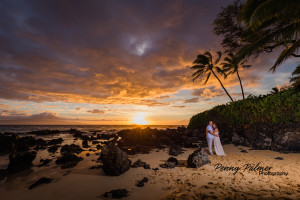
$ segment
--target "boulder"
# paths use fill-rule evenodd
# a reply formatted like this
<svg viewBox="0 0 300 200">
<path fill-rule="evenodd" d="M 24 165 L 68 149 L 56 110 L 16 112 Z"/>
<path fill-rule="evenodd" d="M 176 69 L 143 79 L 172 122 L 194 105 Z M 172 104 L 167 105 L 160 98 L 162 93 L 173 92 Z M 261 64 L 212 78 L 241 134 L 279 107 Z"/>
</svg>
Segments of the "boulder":
<svg viewBox="0 0 300 200">
<path fill-rule="evenodd" d="M 250 144 L 254 144 L 255 141 L 258 135 L 258 133 L 255 129 L 249 128 L 248 130 L 247 128 L 244 132 L 245 137 L 247 138 Z"/>
<path fill-rule="evenodd" d="M 176 167 L 176 163 L 174 162 L 167 162 L 169 161 L 166 162 L 163 164 L 158 165 L 160 166 L 160 167 L 169 169 L 174 168 Z"/>
<path fill-rule="evenodd" d="M 58 146 L 56 145 L 52 145 L 54 146 L 50 146 L 48 149 L 48 152 L 53 153 L 54 153 L 58 150 Z"/>
<path fill-rule="evenodd" d="M 29 188 L 30 190 L 38 186 L 39 185 L 43 184 L 47 184 L 51 182 L 53 179 L 43 177 L 41 178 L 30 186 Z"/>
<path fill-rule="evenodd" d="M 151 169 L 149 164 L 147 164 L 147 163 L 142 161 L 139 159 L 133 163 L 131 167 L 133 168 L 142 167 L 145 169 Z"/>
<path fill-rule="evenodd" d="M 88 141 L 89 140 L 83 140 L 82 143 L 82 147 L 85 148 L 89 148 Z"/>
<path fill-rule="evenodd" d="M 178 160 L 174 157 L 170 157 L 167 161 L 167 162 L 171 162 L 175 163 L 176 166 L 178 164 Z"/>
<path fill-rule="evenodd" d="M 62 165 L 61 168 L 63 169 L 67 168 L 71 168 L 75 166 L 82 160 L 84 159 L 80 157 L 79 157 L 72 153 L 64 153 L 63 155 L 56 160 L 56 164 Z"/>
<path fill-rule="evenodd" d="M 253 146 L 253 149 L 263 150 L 267 150 L 271 148 L 272 141 L 273 140 L 265 135 L 267 134 L 264 134 L 260 133 L 256 139 L 256 140 Z"/>
<path fill-rule="evenodd" d="M 131 166 L 131 160 L 129 160 L 127 154 L 121 150 L 116 145 L 110 144 L 103 147 L 102 152 L 100 158 L 101 161 L 102 159 L 103 167 L 103 171 L 108 175 L 113 176 L 117 176 L 122 174 L 128 170 Z"/>
<path fill-rule="evenodd" d="M 62 138 L 58 138 L 56 139 L 48 140 L 47 143 L 47 145 L 53 145 L 60 144 L 64 141 L 63 140 Z"/>
<path fill-rule="evenodd" d="M 146 177 L 145 176 L 142 180 L 138 181 L 137 185 L 135 186 L 139 187 L 143 187 L 145 183 L 146 183 L 150 180 Z"/>
<path fill-rule="evenodd" d="M 278 142 L 276 143 L 281 146 L 281 149 L 278 150 L 289 152 L 295 152 L 299 153 L 300 151 L 300 130 L 295 130 L 293 131 L 287 132 L 283 134 L 277 138 L 276 138 Z"/>
<path fill-rule="evenodd" d="M 199 168 L 204 165 L 207 164 L 211 163 L 209 159 L 208 155 L 204 150 L 203 148 L 195 151 L 190 155 L 189 156 L 187 162 L 187 166 L 191 168 Z"/>
<path fill-rule="evenodd" d="M 183 151 L 181 147 L 182 146 L 176 145 L 174 145 L 170 147 L 169 150 L 169 155 L 174 156 L 178 156 L 178 155 L 183 153 Z"/>
<path fill-rule="evenodd" d="M 49 159 L 40 159 L 40 163 L 42 163 L 37 166 L 39 167 L 46 166 L 53 160 Z"/>
<path fill-rule="evenodd" d="M 82 152 L 84 150 L 78 145 L 72 144 L 70 145 L 65 145 L 61 148 L 61 152 L 62 154 L 67 153 L 74 153 L 78 154 Z"/>
<path fill-rule="evenodd" d="M 241 139 L 239 135 L 237 133 L 233 133 L 232 139 L 232 143 L 237 146 L 238 145 L 241 143 Z"/>
<path fill-rule="evenodd" d="M 30 151 L 32 152 L 15 152 L 10 154 L 9 156 L 10 162 L 7 169 L 8 173 L 15 173 L 23 170 L 28 169 L 32 166 L 32 162 L 36 157 L 36 152 L 34 151 Z"/>
<path fill-rule="evenodd" d="M 115 189 L 117 190 L 113 190 L 109 192 L 105 192 L 104 196 L 103 194 L 104 197 L 119 198 L 127 197 L 129 194 L 129 192 L 125 189 Z"/>
</svg>

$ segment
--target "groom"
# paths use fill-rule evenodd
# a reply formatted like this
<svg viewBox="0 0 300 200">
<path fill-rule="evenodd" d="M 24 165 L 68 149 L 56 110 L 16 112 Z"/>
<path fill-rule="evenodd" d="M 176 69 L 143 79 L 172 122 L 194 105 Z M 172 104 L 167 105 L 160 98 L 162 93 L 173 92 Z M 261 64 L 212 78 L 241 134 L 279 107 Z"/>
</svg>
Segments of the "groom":
<svg viewBox="0 0 300 200">
<path fill-rule="evenodd" d="M 212 127 L 213 123 L 212 121 L 209 121 L 209 124 L 206 129 L 206 136 L 208 144 L 209 150 L 210 155 L 214 155 L 213 154 L 212 148 L 214 137 L 213 131 L 214 133 L 213 126 Z"/>
</svg>

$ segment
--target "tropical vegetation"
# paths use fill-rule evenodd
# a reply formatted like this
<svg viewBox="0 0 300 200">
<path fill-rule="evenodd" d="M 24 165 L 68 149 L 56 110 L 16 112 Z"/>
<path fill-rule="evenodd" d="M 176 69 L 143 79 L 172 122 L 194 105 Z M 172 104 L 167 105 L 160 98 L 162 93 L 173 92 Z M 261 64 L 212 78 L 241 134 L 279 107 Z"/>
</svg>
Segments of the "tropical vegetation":
<svg viewBox="0 0 300 200">
<path fill-rule="evenodd" d="M 229 103 L 225 105 L 220 105 L 213 108 L 193 116 L 190 120 L 188 128 L 195 129 L 205 129 L 205 128 L 211 119 L 217 123 L 225 124 L 230 127 L 247 126 L 254 124 L 285 124 L 300 123 L 300 93 L 296 92 L 294 88 L 288 88 L 290 89 L 279 91 L 274 94 L 256 96 L 250 95 L 246 99 L 233 102 Z"/>
</svg>

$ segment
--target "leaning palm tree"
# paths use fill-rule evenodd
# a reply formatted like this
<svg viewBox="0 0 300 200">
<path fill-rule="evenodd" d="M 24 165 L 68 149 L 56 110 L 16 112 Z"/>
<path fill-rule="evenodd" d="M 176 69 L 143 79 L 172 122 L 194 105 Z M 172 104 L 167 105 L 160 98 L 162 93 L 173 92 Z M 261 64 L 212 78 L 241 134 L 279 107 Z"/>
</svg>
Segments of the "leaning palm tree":
<svg viewBox="0 0 300 200">
<path fill-rule="evenodd" d="M 292 86 L 296 87 L 300 87 L 300 65 L 298 66 L 297 66 L 295 70 L 292 72 L 292 76 L 290 80 L 290 81 L 292 84 Z"/>
<path fill-rule="evenodd" d="M 248 68 L 252 66 L 250 65 L 245 65 L 246 60 L 239 60 L 233 55 L 235 54 L 229 53 L 227 57 L 224 58 L 224 62 L 220 64 L 223 66 L 223 70 L 226 74 L 225 78 L 226 77 L 230 74 L 236 74 L 239 80 L 242 93 L 243 99 L 245 99 L 244 91 L 241 79 L 239 73 L 239 69 L 244 68 Z"/>
<path fill-rule="evenodd" d="M 224 73 L 222 69 L 218 66 L 217 66 L 221 58 L 222 54 L 221 52 L 217 52 L 218 56 L 218 58 L 213 61 L 213 60 L 212 56 L 210 52 L 206 52 L 203 54 L 198 55 L 194 62 L 193 63 L 194 65 L 190 68 L 197 71 L 192 74 L 193 81 L 194 81 L 198 78 L 203 75 L 207 75 L 204 83 L 205 85 L 208 81 L 212 73 L 218 81 L 232 102 L 233 102 L 233 99 L 225 88 L 221 81 L 217 75 L 216 73 L 217 72 L 220 73 L 223 75 L 224 75 Z M 216 70 L 217 71 L 215 72 L 214 70 Z"/>
<path fill-rule="evenodd" d="M 291 56 L 300 57 L 300 55 L 296 54 L 300 46 L 300 17 L 299 0 L 247 0 L 243 6 L 242 10 L 239 17 L 241 21 L 245 23 L 248 28 L 245 32 L 243 38 L 250 43 L 240 50 L 238 54 L 240 59 L 250 56 L 258 52 L 267 51 L 271 52 L 274 49 L 278 47 L 283 47 L 285 48 L 277 59 L 271 70 L 275 71 L 278 66 Z"/>
</svg>

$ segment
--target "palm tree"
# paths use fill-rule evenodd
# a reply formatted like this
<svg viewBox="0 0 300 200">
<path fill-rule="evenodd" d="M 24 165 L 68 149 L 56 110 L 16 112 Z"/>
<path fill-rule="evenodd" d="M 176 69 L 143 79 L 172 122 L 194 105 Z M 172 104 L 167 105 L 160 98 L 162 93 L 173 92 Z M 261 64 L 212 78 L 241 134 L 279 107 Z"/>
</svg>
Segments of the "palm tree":
<svg viewBox="0 0 300 200">
<path fill-rule="evenodd" d="M 239 69 L 242 68 L 248 68 L 252 66 L 250 65 L 245 65 L 246 60 L 240 60 L 240 61 L 231 53 L 229 53 L 227 57 L 224 58 L 224 60 L 225 62 L 221 64 L 223 66 L 223 70 L 226 74 L 225 78 L 227 75 L 236 73 L 239 80 L 242 93 L 243 99 L 245 99 L 245 97 L 242 83 L 241 79 L 239 75 Z"/>
<path fill-rule="evenodd" d="M 219 66 L 217 66 L 221 58 L 222 54 L 221 52 L 217 52 L 218 56 L 218 57 L 213 63 L 213 59 L 212 56 L 210 52 L 206 52 L 203 54 L 201 54 L 197 56 L 197 57 L 193 63 L 194 65 L 190 68 L 197 71 L 192 74 L 193 80 L 194 81 L 198 78 L 203 75 L 207 75 L 206 79 L 204 83 L 205 84 L 207 83 L 212 73 L 218 81 L 232 102 L 234 101 L 222 83 L 214 70 L 215 70 L 219 73 L 224 74 L 222 70 Z"/>
<path fill-rule="evenodd" d="M 292 86 L 296 87 L 300 87 L 300 65 L 298 66 L 297 66 L 295 70 L 292 72 L 292 76 L 290 80 L 290 81 L 292 84 Z"/>
<path fill-rule="evenodd" d="M 300 46 L 300 17 L 299 0 L 247 0 L 245 3 L 239 16 L 240 20 L 246 24 L 247 28 L 243 37 L 246 40 L 250 43 L 240 50 L 238 54 L 240 59 L 250 56 L 260 51 L 264 51 L 268 48 L 270 52 L 277 47 L 285 47 L 273 66 L 270 70 L 275 71 L 278 66 L 287 59 L 292 56 L 296 57 L 300 57 L 300 55 L 296 55 L 297 52 Z"/>
</svg>

